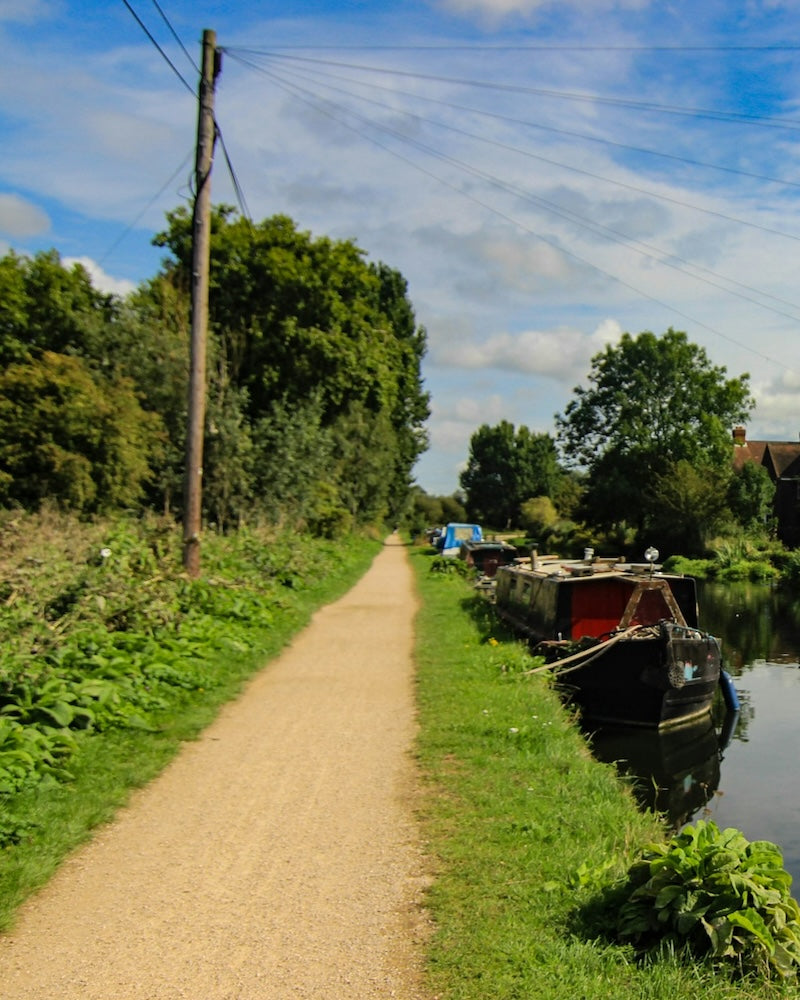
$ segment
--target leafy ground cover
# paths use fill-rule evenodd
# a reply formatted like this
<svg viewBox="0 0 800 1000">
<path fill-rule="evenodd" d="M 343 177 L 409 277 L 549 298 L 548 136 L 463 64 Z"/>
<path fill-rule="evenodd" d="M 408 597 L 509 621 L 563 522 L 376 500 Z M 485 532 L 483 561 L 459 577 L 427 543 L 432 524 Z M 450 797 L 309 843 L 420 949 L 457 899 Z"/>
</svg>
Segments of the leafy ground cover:
<svg viewBox="0 0 800 1000">
<path fill-rule="evenodd" d="M 0 516 L 0 925 L 7 926 L 21 900 L 47 879 L 63 856 L 124 802 L 131 788 L 146 783 L 167 763 L 184 740 L 195 737 L 259 666 L 276 653 L 308 621 L 314 608 L 340 595 L 362 574 L 378 549 L 377 542 L 364 538 L 330 541 L 244 529 L 225 536 L 208 535 L 203 542 L 203 577 L 192 581 L 181 571 L 180 530 L 173 522 L 155 519 L 123 519 L 86 523 L 45 512 L 37 516 L 7 511 Z"/>
<path fill-rule="evenodd" d="M 418 752 L 425 783 L 422 817 L 435 871 L 429 902 L 436 930 L 431 943 L 429 972 L 433 993 L 447 1000 L 516 1000 L 523 997 L 682 1000 L 701 996 L 715 1000 L 796 995 L 796 987 L 758 974 L 744 976 L 666 948 L 645 959 L 631 942 L 621 942 L 614 932 L 629 871 L 649 844 L 665 842 L 666 829 L 654 815 L 642 814 L 613 767 L 593 760 L 579 729 L 543 675 L 526 675 L 531 661 L 525 649 L 505 633 L 487 604 L 455 573 L 432 572 L 433 552 L 419 548 L 410 550 L 423 600 L 417 627 L 419 722 Z"/>
</svg>

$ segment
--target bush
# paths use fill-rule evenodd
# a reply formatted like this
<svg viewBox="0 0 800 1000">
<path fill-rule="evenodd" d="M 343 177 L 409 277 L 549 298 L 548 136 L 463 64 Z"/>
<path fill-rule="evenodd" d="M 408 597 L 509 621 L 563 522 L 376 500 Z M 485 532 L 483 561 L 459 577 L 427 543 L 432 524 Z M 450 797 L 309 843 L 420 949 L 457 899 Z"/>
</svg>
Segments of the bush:
<svg viewBox="0 0 800 1000">
<path fill-rule="evenodd" d="M 769 841 L 748 842 L 740 831 L 730 828 L 722 831 L 712 822 L 701 821 L 686 828 L 667 844 L 648 844 L 628 872 L 630 894 L 619 910 L 616 929 L 621 939 L 631 941 L 641 954 L 654 954 L 666 948 L 734 966 L 737 972 L 795 977 L 800 963 L 800 908 L 789 892 L 792 877 L 784 870 L 781 851 Z"/>
</svg>

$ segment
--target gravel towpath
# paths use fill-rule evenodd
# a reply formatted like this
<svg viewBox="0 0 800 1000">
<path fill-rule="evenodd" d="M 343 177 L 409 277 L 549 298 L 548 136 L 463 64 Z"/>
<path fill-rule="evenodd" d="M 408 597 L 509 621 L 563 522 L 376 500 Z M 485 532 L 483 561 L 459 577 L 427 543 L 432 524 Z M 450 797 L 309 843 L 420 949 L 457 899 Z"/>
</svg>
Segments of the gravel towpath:
<svg viewBox="0 0 800 1000">
<path fill-rule="evenodd" d="M 411 752 L 415 730 L 412 648 L 416 597 L 405 549 L 392 535 L 363 579 L 341 600 L 322 609 L 290 647 L 256 676 L 237 701 L 228 705 L 198 741 L 186 745 L 162 776 L 135 794 L 120 815 L 66 861 L 52 881 L 23 908 L 13 932 L 0 936 L 0 997 L 4 1000 L 356 1000 L 423 1000 L 419 967 L 428 924 L 421 903 L 425 882 L 425 862 L 413 814 L 416 778 Z"/>
</svg>

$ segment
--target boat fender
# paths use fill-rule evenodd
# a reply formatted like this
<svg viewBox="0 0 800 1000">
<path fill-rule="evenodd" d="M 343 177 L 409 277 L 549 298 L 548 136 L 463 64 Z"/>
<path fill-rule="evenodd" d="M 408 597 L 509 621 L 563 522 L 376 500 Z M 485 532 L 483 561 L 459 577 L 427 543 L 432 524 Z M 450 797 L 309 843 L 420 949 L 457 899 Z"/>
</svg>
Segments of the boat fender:
<svg viewBox="0 0 800 1000">
<path fill-rule="evenodd" d="M 719 680 L 721 690 L 726 707 L 731 712 L 738 712 L 740 708 L 739 699 L 732 679 L 729 673 L 725 670 L 721 670 Z"/>
</svg>

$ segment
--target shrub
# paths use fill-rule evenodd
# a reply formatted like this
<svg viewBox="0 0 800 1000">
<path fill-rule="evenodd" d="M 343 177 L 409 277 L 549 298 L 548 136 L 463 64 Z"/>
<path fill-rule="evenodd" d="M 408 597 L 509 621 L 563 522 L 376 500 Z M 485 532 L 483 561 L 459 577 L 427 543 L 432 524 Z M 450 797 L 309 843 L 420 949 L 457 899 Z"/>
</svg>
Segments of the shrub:
<svg viewBox="0 0 800 1000">
<path fill-rule="evenodd" d="M 465 561 L 456 557 L 442 556 L 435 556 L 431 562 L 430 568 L 430 572 L 439 574 L 450 575 L 455 575 L 461 577 L 467 577 L 470 573 L 471 569 Z"/>
<path fill-rule="evenodd" d="M 667 844 L 648 844 L 628 872 L 630 894 L 619 910 L 616 930 L 621 939 L 631 941 L 641 954 L 654 954 L 665 948 L 706 958 L 714 963 L 732 964 L 739 973 L 778 974 L 783 977 L 795 976 L 800 962 L 800 908 L 789 892 L 791 877 L 784 869 L 780 850 L 768 841 L 748 842 L 740 831 L 730 828 L 722 831 L 712 822 L 699 821 L 694 827 L 687 827 Z"/>
</svg>

